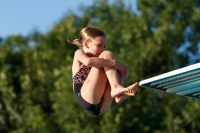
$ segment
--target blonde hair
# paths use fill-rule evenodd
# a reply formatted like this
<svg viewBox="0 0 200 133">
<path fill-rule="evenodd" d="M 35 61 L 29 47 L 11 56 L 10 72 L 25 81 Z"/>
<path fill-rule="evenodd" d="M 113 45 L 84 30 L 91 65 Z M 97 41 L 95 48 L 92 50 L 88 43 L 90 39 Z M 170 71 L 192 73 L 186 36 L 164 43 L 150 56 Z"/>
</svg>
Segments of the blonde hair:
<svg viewBox="0 0 200 133">
<path fill-rule="evenodd" d="M 76 45 L 80 48 L 84 47 L 83 46 L 83 42 L 85 41 L 88 42 L 93 38 L 97 37 L 98 36 L 102 36 L 106 37 L 106 36 L 102 30 L 97 27 L 93 26 L 89 26 L 84 28 L 83 28 L 80 33 L 79 38 L 80 39 L 76 39 L 72 40 L 72 41 L 71 43 Z"/>
</svg>

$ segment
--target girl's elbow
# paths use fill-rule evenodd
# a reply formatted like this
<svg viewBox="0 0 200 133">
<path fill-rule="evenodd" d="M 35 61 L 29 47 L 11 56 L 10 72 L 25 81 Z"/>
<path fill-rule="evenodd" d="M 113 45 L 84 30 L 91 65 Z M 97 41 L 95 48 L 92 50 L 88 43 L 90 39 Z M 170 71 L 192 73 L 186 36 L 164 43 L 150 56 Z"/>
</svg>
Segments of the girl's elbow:
<svg viewBox="0 0 200 133">
<path fill-rule="evenodd" d="M 92 61 L 89 59 L 85 61 L 84 64 L 84 65 L 88 66 L 92 66 Z"/>
</svg>

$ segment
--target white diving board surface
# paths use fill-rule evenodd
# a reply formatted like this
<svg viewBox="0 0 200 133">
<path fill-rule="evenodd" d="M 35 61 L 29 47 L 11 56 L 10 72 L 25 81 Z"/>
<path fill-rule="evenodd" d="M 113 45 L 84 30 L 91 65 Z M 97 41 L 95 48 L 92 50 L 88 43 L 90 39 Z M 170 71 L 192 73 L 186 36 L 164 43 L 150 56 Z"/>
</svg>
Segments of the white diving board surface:
<svg viewBox="0 0 200 133">
<path fill-rule="evenodd" d="M 156 76 L 151 78 L 140 81 L 139 84 L 142 87 L 149 88 L 151 89 L 165 91 L 165 92 L 174 94 L 182 96 L 189 97 L 200 100 L 200 63 L 198 63 L 185 67 L 172 71 Z"/>
</svg>

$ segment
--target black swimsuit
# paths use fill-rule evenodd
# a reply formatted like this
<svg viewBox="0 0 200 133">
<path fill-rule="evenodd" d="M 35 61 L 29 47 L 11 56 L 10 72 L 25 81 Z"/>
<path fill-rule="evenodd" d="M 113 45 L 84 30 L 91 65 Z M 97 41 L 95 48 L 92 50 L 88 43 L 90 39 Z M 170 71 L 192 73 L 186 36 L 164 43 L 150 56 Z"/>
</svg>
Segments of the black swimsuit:
<svg viewBox="0 0 200 133">
<path fill-rule="evenodd" d="M 99 104 L 91 104 L 84 100 L 81 95 L 81 90 L 82 86 L 88 75 L 91 69 L 91 67 L 85 66 L 83 65 L 81 68 L 75 75 L 72 79 L 74 84 L 74 93 L 75 97 L 81 106 L 89 112 L 94 115 L 99 115 L 100 113 L 102 102 L 102 98 Z"/>
</svg>

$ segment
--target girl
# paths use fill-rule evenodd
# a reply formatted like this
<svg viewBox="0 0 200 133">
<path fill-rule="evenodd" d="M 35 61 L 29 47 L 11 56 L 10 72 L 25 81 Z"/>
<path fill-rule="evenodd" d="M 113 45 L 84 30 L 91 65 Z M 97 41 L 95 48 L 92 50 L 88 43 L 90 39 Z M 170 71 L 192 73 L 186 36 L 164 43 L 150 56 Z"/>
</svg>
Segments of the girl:
<svg viewBox="0 0 200 133">
<path fill-rule="evenodd" d="M 106 36 L 103 31 L 98 28 L 93 26 L 89 26 L 81 30 L 79 38 L 72 41 L 72 43 L 77 45 L 80 49 L 75 52 L 74 57 L 72 68 L 73 79 L 73 89 L 75 97 L 81 106 L 89 112 L 94 115 L 98 115 L 102 114 L 108 110 L 111 105 L 113 97 L 117 103 L 120 103 L 130 96 L 134 96 L 138 87 L 138 82 L 126 88 L 122 86 L 123 82 L 128 76 L 129 68 L 125 65 L 115 59 L 113 53 L 110 51 L 105 50 L 106 44 L 107 46 L 106 40 Z"/>
</svg>

